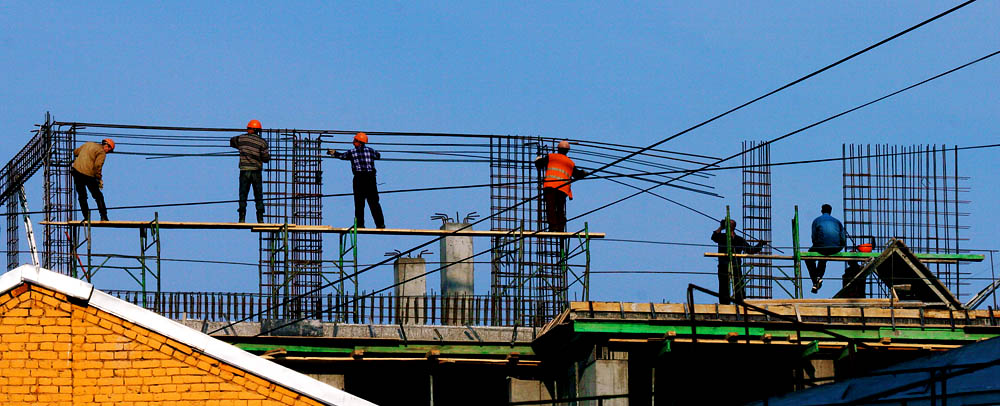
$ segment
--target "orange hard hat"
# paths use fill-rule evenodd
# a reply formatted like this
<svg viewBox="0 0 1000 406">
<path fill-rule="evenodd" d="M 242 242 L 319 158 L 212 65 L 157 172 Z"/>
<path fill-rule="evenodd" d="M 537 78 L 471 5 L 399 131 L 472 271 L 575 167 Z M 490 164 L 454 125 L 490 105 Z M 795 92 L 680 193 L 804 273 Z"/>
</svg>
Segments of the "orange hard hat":
<svg viewBox="0 0 1000 406">
<path fill-rule="evenodd" d="M 109 138 L 106 138 L 102 140 L 102 145 L 107 145 L 111 148 L 109 152 L 113 152 L 115 148 L 115 144 L 113 140 Z"/>
<path fill-rule="evenodd" d="M 364 143 L 368 143 L 368 137 L 366 133 L 364 132 L 357 132 L 353 139 L 358 142 Z"/>
<path fill-rule="evenodd" d="M 253 128 L 254 129 L 261 129 L 262 127 L 260 121 L 256 120 L 257 119 L 253 119 L 248 122 L 247 127 L 249 129 Z"/>
<path fill-rule="evenodd" d="M 570 150 L 570 144 L 568 140 L 563 140 L 558 143 L 558 149 Z"/>
</svg>

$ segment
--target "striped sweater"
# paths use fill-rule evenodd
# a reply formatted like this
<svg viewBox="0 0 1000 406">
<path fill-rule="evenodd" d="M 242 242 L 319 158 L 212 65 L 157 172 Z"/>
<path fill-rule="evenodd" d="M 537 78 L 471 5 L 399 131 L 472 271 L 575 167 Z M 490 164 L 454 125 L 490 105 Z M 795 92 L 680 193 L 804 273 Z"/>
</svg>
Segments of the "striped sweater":
<svg viewBox="0 0 1000 406">
<path fill-rule="evenodd" d="M 270 161 L 267 142 L 259 136 L 250 134 L 237 135 L 230 139 L 230 146 L 239 150 L 240 157 L 239 164 L 240 170 L 261 170 L 263 164 Z"/>
</svg>

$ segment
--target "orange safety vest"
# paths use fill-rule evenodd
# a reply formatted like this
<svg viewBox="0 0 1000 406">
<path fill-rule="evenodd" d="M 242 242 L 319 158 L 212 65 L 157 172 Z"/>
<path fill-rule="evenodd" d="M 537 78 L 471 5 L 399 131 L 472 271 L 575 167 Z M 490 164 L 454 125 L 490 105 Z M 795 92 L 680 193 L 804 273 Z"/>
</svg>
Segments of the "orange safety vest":
<svg viewBox="0 0 1000 406">
<path fill-rule="evenodd" d="M 571 199 L 573 198 L 572 192 L 569 184 L 575 165 L 573 161 L 565 155 L 551 152 L 548 156 L 548 163 L 543 184 L 544 188 L 555 188 L 563 192 Z"/>
</svg>

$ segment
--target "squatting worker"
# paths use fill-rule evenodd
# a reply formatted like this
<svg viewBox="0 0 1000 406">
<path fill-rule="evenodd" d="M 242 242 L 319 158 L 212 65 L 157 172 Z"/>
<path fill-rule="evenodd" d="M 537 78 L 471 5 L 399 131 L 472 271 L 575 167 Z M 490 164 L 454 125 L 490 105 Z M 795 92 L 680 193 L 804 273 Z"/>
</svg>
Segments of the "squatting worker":
<svg viewBox="0 0 1000 406">
<path fill-rule="evenodd" d="M 74 150 L 75 158 L 70 170 L 74 182 L 84 221 L 90 221 L 90 211 L 88 202 L 87 189 L 93 195 L 99 211 L 101 221 L 109 221 L 102 191 L 103 187 L 102 169 L 106 158 L 106 154 L 114 151 L 115 145 L 113 139 L 107 138 L 100 144 L 93 142 L 87 142 Z"/>
<path fill-rule="evenodd" d="M 832 208 L 828 203 L 821 206 L 821 216 L 817 217 L 812 223 L 812 229 L 811 233 L 812 245 L 809 252 L 817 252 L 823 255 L 833 255 L 843 250 L 846 244 L 846 233 L 842 224 L 839 220 L 831 216 Z M 813 283 L 812 293 L 817 293 L 822 285 L 822 279 L 825 273 L 826 264 L 827 260 L 814 260 L 806 259 L 805 263 Z"/>
<path fill-rule="evenodd" d="M 268 149 L 268 143 L 260 135 L 262 127 L 258 120 L 254 119 L 249 121 L 246 134 L 235 136 L 230 139 L 230 146 L 239 150 L 239 165 L 240 172 L 239 179 L 239 199 L 238 214 L 240 223 L 244 223 L 246 219 L 247 198 L 250 188 L 253 188 L 256 207 L 256 218 L 258 223 L 262 223 L 265 210 L 262 193 L 262 174 L 263 164 L 271 161 Z"/>
<path fill-rule="evenodd" d="M 586 172 L 576 167 L 574 162 L 567 155 L 571 146 L 568 141 L 564 140 L 558 143 L 557 152 L 537 157 L 534 162 L 537 168 L 546 170 L 543 182 L 543 196 L 546 208 L 546 219 L 550 231 L 557 232 L 564 232 L 566 223 L 566 202 L 567 196 L 571 201 L 573 197 L 569 183 L 571 179 L 581 179 L 586 176 Z"/>
<path fill-rule="evenodd" d="M 717 272 L 719 285 L 718 289 L 720 304 L 730 304 L 732 298 L 742 301 L 745 297 L 741 258 L 733 257 L 732 269 L 736 288 L 732 296 L 730 294 L 730 285 L 729 262 L 727 256 L 719 257 Z M 722 219 L 718 228 L 712 233 L 711 241 L 718 243 L 718 253 L 727 253 L 727 233 L 729 237 L 729 244 L 731 244 L 732 254 L 755 254 L 760 252 L 766 241 L 760 241 L 756 246 L 752 246 L 743 238 L 734 233 L 736 226 L 735 220 L 730 219 L 728 229 L 726 225 L 726 220 Z"/>
<path fill-rule="evenodd" d="M 327 153 L 336 158 L 350 161 L 353 174 L 353 188 L 355 208 L 355 218 L 358 228 L 364 228 L 365 221 L 364 214 L 365 201 L 367 201 L 374 221 L 377 228 L 381 229 L 386 228 L 379 199 L 376 181 L 376 172 L 374 160 L 380 159 L 380 153 L 368 146 L 368 135 L 363 132 L 358 132 L 353 139 L 354 148 L 343 152 L 339 152 L 328 148 Z"/>
</svg>

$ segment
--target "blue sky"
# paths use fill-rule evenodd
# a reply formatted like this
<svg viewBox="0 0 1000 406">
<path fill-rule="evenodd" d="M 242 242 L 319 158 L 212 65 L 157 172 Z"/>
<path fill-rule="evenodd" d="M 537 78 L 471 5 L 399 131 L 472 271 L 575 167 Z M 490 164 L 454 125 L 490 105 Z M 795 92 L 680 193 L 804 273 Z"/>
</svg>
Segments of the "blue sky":
<svg viewBox="0 0 1000 406">
<path fill-rule="evenodd" d="M 238 128 L 254 117 L 267 127 L 383 131 L 418 131 L 530 135 L 647 145 L 773 89 L 951 7 L 958 2 L 717 2 L 547 2 L 543 3 L 477 2 L 290 2 L 280 6 L 257 2 L 145 3 L 7 2 L 0 4 L 0 101 L 0 118 L 5 134 L 0 156 L 13 157 L 48 110 L 60 121 Z M 742 139 L 765 141 L 1000 49 L 996 27 L 1000 10 L 997 2 L 980 1 L 806 82 L 664 145 L 668 149 L 718 156 L 738 152 Z M 996 143 L 1000 61 L 990 60 L 773 145 L 773 162 L 838 157 L 843 143 L 978 145 Z M 148 160 L 138 156 L 114 155 L 107 160 L 105 193 L 110 206 L 235 198 L 237 174 L 235 158 L 188 158 Z M 714 222 L 655 198 L 638 197 L 585 218 L 591 229 L 618 238 L 707 244 Z M 808 220 L 823 202 L 841 206 L 841 167 L 837 162 L 777 168 L 774 175 L 776 245 L 791 245 L 787 223 L 796 204 Z M 714 271 L 714 260 L 701 257 L 706 248 L 595 242 L 593 270 Z M 993 176 L 995 148 L 961 152 L 962 174 L 970 176 L 964 247 L 996 250 L 997 227 L 989 220 L 1000 193 Z M 489 212 L 488 190 L 384 196 L 383 203 L 390 228 L 437 228 L 433 212 Z M 688 282 L 715 288 L 714 275 L 599 275 L 593 277 L 593 299 L 636 301 L 680 300 Z M 251 233 L 173 231 L 164 233 L 163 257 L 256 262 L 258 241 Z M 379 164 L 380 188 L 396 189 L 489 182 L 485 164 L 428 164 L 385 162 Z M 256 291 L 257 268 L 164 263 L 164 290 Z M 710 183 L 724 200 L 665 188 L 663 194 L 718 216 L 740 205 L 740 173 L 720 172 Z M 631 193 L 627 188 L 594 179 L 574 185 L 576 199 L 568 203 L 571 216 Z M 216 221 L 235 218 L 235 206 L 159 209 L 161 220 Z M 384 251 L 408 248 L 427 239 L 392 237 L 362 238 L 362 263 L 376 262 Z M 134 231 L 99 230 L 97 240 L 105 251 L 134 253 L 138 245 Z M 350 171 L 342 162 L 326 161 L 324 193 L 350 192 Z M 326 223 L 343 225 L 353 212 L 350 197 L 324 200 Z M 111 271 L 97 278 L 98 287 L 133 289 L 128 277 Z M 362 288 L 377 289 L 392 281 L 388 267 L 365 275 Z M 153 210 L 112 211 L 114 219 L 150 219 Z M 32 209 L 41 209 L 40 175 L 28 189 Z M 477 267 L 477 292 L 485 294 L 490 280 L 487 267 Z M 990 277 L 989 263 L 969 266 L 974 277 Z M 977 280 L 969 289 L 978 291 L 987 281 Z M 325 241 L 332 253 L 335 239 Z"/>
</svg>

